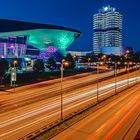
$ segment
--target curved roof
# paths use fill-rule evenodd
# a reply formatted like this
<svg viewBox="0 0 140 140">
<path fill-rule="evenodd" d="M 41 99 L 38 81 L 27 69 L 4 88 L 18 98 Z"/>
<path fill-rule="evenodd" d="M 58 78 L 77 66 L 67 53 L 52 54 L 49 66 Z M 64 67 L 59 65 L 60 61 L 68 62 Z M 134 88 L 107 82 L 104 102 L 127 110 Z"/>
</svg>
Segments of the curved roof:
<svg viewBox="0 0 140 140">
<path fill-rule="evenodd" d="M 27 44 L 33 45 L 35 47 L 41 50 L 45 50 L 48 46 L 53 46 L 57 47 L 60 52 L 65 55 L 66 48 L 78 37 L 79 37 L 81 32 L 73 29 L 59 26 L 51 25 L 46 24 L 34 23 L 19 21 L 3 19 L 0 19 L 0 37 L 4 37 L 19 36 L 26 36 L 28 37 Z"/>
<path fill-rule="evenodd" d="M 48 24 L 36 23 L 21 21 L 12 20 L 6 19 L 0 19 L 0 32 L 5 32 L 18 31 L 25 30 L 40 29 L 52 29 L 65 30 L 74 32 L 81 33 L 80 31 L 73 29 L 65 27 L 53 25 Z"/>
</svg>

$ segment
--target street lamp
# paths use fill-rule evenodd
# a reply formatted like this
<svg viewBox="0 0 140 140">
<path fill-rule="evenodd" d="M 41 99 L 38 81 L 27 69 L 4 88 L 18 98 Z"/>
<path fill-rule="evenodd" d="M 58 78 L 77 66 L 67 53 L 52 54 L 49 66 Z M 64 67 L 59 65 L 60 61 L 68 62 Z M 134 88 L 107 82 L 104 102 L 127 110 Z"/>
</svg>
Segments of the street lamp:
<svg viewBox="0 0 140 140">
<path fill-rule="evenodd" d="M 77 56 L 75 54 L 73 57 L 74 63 L 77 63 Z"/>
<path fill-rule="evenodd" d="M 136 68 L 136 84 L 137 82 L 137 74 L 138 76 L 137 71 L 137 62 L 135 66 Z"/>
<path fill-rule="evenodd" d="M 130 50 L 126 50 L 125 57 L 126 58 L 128 59 L 129 58 Z"/>
<path fill-rule="evenodd" d="M 76 55 L 73 56 L 74 62 L 76 59 Z"/>
<path fill-rule="evenodd" d="M 105 55 L 104 54 L 101 58 L 104 62 L 105 64 L 107 56 Z"/>
<path fill-rule="evenodd" d="M 105 63 L 103 62 L 101 62 L 98 64 L 102 65 Z"/>
<path fill-rule="evenodd" d="M 115 61 L 115 67 L 114 71 L 115 77 L 115 95 L 117 91 L 116 81 L 117 83 L 117 63 Z"/>
<path fill-rule="evenodd" d="M 13 62 L 13 63 L 14 69 L 18 63 L 19 62 L 15 59 Z"/>
<path fill-rule="evenodd" d="M 129 54 L 130 52 L 130 50 L 126 50 L 126 54 Z"/>
<path fill-rule="evenodd" d="M 109 62 L 111 62 L 111 58 L 108 58 Z"/>
<path fill-rule="evenodd" d="M 96 66 L 98 67 L 96 68 L 97 74 L 97 104 L 99 101 L 99 63 L 98 61 Z"/>
<path fill-rule="evenodd" d="M 15 91 L 15 87 L 16 75 L 16 66 L 18 63 L 17 59 L 16 61 L 15 59 L 13 62 L 14 70 L 14 74 L 13 72 L 14 76 L 13 78 L 14 86 L 14 93 Z"/>
<path fill-rule="evenodd" d="M 117 65 L 118 65 L 122 64 L 119 62 L 115 62 L 115 67 L 114 71 L 115 79 L 115 93 L 117 93 L 117 84 L 116 86 L 117 80 Z"/>
<path fill-rule="evenodd" d="M 89 66 L 89 62 L 91 61 L 91 58 L 88 58 L 88 64 Z"/>
<path fill-rule="evenodd" d="M 104 59 L 108 56 L 104 55 L 103 54 L 102 59 Z"/>
<path fill-rule="evenodd" d="M 64 60 L 64 58 L 61 63 L 61 120 L 63 120 L 63 78 L 64 74 L 63 76 L 64 72 L 64 66 L 68 66 L 69 64 L 69 62 Z"/>
<path fill-rule="evenodd" d="M 127 87 L 129 87 L 129 61 L 127 64 Z"/>
</svg>

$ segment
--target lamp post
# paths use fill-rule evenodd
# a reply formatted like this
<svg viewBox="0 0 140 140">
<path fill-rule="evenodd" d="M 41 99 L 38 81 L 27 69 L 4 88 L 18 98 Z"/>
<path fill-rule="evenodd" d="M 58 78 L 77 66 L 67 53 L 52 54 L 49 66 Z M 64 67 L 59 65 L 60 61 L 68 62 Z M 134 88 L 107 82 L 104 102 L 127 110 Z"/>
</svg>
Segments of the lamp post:
<svg viewBox="0 0 140 140">
<path fill-rule="evenodd" d="M 137 62 L 136 65 L 136 84 L 137 82 L 137 75 L 138 77 L 137 70 Z"/>
<path fill-rule="evenodd" d="M 15 60 L 13 61 L 14 71 L 14 75 L 13 79 L 14 85 L 14 94 L 15 92 L 15 87 L 16 75 L 16 66 L 18 62 L 19 61 Z"/>
<path fill-rule="evenodd" d="M 63 59 L 61 63 L 61 120 L 63 120 L 63 83 L 64 69 L 64 65 L 67 66 L 69 65 L 69 63 Z"/>
<path fill-rule="evenodd" d="M 108 58 L 109 64 L 111 62 L 111 58 Z"/>
<path fill-rule="evenodd" d="M 127 56 L 130 52 L 130 50 L 126 50 L 126 51 Z"/>
<path fill-rule="evenodd" d="M 117 91 L 116 81 L 117 83 L 117 63 L 115 61 L 115 67 L 114 71 L 115 79 L 115 95 Z"/>
<path fill-rule="evenodd" d="M 92 58 L 88 58 L 88 65 L 91 65 L 89 64 L 91 60 L 91 59 Z"/>
<path fill-rule="evenodd" d="M 76 63 L 76 55 L 74 55 L 73 58 Z"/>
<path fill-rule="evenodd" d="M 97 69 L 96 67 L 97 75 L 97 104 L 99 101 L 99 62 L 97 62 Z"/>
<path fill-rule="evenodd" d="M 129 61 L 127 64 L 127 87 L 129 87 Z"/>
<path fill-rule="evenodd" d="M 115 68 L 114 72 L 115 76 L 115 93 L 117 93 L 117 84 L 116 86 L 117 80 L 117 66 L 121 64 L 120 62 L 115 62 Z"/>
<path fill-rule="evenodd" d="M 106 59 L 107 57 L 108 56 L 104 55 L 103 54 L 102 59 L 105 65 L 106 62 Z"/>
</svg>

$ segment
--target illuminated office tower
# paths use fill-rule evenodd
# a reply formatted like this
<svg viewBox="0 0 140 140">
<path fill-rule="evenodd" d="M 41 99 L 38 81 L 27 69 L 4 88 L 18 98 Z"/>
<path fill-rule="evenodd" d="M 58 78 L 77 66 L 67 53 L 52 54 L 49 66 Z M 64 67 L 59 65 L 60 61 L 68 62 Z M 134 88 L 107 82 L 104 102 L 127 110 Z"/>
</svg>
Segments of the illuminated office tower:
<svg viewBox="0 0 140 140">
<path fill-rule="evenodd" d="M 104 54 L 108 54 L 121 55 L 122 53 L 122 16 L 115 8 L 110 6 L 106 6 L 101 8 L 98 13 L 94 14 L 93 19 L 93 32 L 94 30 L 93 37 L 93 50 L 95 54 L 103 53 Z"/>
</svg>

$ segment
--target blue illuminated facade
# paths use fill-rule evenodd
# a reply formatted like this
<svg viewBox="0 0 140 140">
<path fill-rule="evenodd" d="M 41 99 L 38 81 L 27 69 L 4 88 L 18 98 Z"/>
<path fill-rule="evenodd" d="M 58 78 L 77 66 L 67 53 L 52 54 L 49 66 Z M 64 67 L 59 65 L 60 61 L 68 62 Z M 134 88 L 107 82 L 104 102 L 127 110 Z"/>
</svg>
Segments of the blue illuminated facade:
<svg viewBox="0 0 140 140">
<path fill-rule="evenodd" d="M 93 23 L 94 21 L 93 28 L 94 33 L 93 36 L 93 50 L 95 54 L 104 53 L 104 54 L 108 54 L 121 55 L 122 53 L 122 16 L 115 8 L 110 6 L 105 6 L 107 7 L 101 7 L 103 8 L 99 10 L 99 13 L 95 14 L 93 17 Z"/>
</svg>

